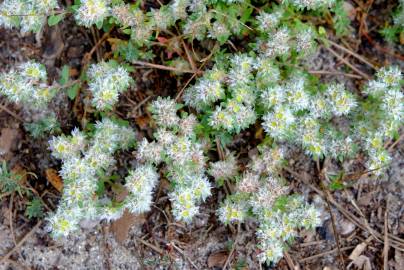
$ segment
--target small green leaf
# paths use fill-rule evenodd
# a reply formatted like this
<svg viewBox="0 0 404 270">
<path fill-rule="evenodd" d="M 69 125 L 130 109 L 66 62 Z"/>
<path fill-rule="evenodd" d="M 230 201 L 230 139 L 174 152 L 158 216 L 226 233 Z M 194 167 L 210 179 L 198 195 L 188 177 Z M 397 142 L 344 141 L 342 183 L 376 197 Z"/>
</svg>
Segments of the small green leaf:
<svg viewBox="0 0 404 270">
<path fill-rule="evenodd" d="M 128 29 L 125 29 L 122 31 L 124 34 L 131 35 L 132 31 L 130 28 L 126 28 Z"/>
<path fill-rule="evenodd" d="M 326 37 L 327 35 L 327 33 L 324 27 L 322 26 L 321 25 L 318 29 L 318 34 L 323 37 Z"/>
<path fill-rule="evenodd" d="M 56 15 L 52 15 L 48 17 L 48 25 L 51 26 L 57 25 L 64 17 L 64 14 L 63 13 Z"/>
<path fill-rule="evenodd" d="M 96 25 L 97 29 L 100 29 L 98 30 L 102 29 L 103 24 L 103 20 L 96 22 Z"/>
<path fill-rule="evenodd" d="M 334 191 L 339 190 L 341 190 L 345 188 L 345 185 L 339 181 L 332 181 L 329 186 L 330 190 Z"/>
<path fill-rule="evenodd" d="M 35 198 L 33 200 L 28 203 L 26 210 L 26 214 L 29 219 L 35 218 L 39 218 L 43 216 L 43 207 L 41 199 Z"/>
<path fill-rule="evenodd" d="M 59 81 L 59 82 L 61 85 L 65 85 L 68 81 L 69 79 L 69 75 L 70 69 L 68 65 L 64 65 L 61 72 L 61 77 Z"/>
<path fill-rule="evenodd" d="M 78 93 L 78 91 L 80 87 L 80 85 L 78 84 L 74 84 L 73 86 L 67 89 L 67 93 L 68 97 L 72 100 L 75 99 Z"/>
</svg>

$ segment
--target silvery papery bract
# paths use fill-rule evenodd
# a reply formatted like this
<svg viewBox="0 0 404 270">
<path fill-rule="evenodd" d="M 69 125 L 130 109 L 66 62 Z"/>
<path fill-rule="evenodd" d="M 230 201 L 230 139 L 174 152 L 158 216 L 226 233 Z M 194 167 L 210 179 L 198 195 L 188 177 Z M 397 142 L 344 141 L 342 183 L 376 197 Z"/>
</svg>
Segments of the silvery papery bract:
<svg viewBox="0 0 404 270">
<path fill-rule="evenodd" d="M 96 194 L 97 187 L 100 175 L 105 175 L 110 167 L 115 163 L 113 153 L 119 149 L 127 149 L 133 142 L 135 134 L 130 128 L 120 126 L 111 121 L 110 119 L 104 118 L 101 122 L 97 122 L 95 126 L 95 134 L 91 137 L 86 135 L 77 129 L 73 130 L 70 136 L 65 136 L 53 137 L 50 141 L 50 148 L 54 157 L 62 160 L 62 166 L 60 174 L 64 181 L 62 197 L 56 212 L 49 217 L 49 227 L 54 237 L 68 236 L 73 231 L 79 228 L 79 223 L 83 220 L 98 220 L 102 219 L 113 220 L 118 218 L 123 214 L 124 207 L 116 205 L 106 198 L 99 198 Z M 127 178 L 129 184 L 133 178 L 133 173 Z M 135 190 L 129 189 L 130 194 Z"/>
<path fill-rule="evenodd" d="M 47 80 L 47 73 L 45 67 L 41 64 L 31 61 L 18 65 L 16 69 L 13 69 L 6 73 L 0 74 L 0 94 L 5 95 L 10 101 L 24 105 L 30 108 L 44 108 L 49 101 L 53 98 L 56 92 L 56 88 L 48 85 Z"/>
<path fill-rule="evenodd" d="M 204 201 L 210 194 L 211 185 L 205 174 L 205 167 L 206 159 L 204 155 L 202 146 L 198 141 L 194 129 L 198 122 L 195 116 L 191 114 L 180 117 L 176 114 L 179 106 L 173 99 L 160 97 L 154 101 L 149 108 L 158 127 L 155 135 L 156 141 L 148 142 L 145 138 L 139 146 L 137 157 L 139 161 L 147 165 L 150 170 L 164 162 L 167 173 L 167 178 L 174 183 L 174 188 L 169 195 L 172 205 L 173 214 L 176 220 L 189 223 L 195 215 L 199 213 L 198 204 Z M 149 195 L 149 190 L 145 192 Z"/>
<path fill-rule="evenodd" d="M 297 234 L 297 228 L 303 228 L 312 229 L 321 224 L 320 216 L 320 212 L 305 202 L 301 196 L 295 195 L 288 195 L 289 189 L 283 184 L 284 180 L 279 177 L 279 173 L 282 167 L 284 160 L 284 152 L 283 148 L 272 148 L 264 147 L 260 149 L 260 154 L 254 157 L 238 183 L 236 193 L 227 197 L 218 210 L 219 219 L 225 224 L 237 222 L 242 222 L 248 217 L 256 219 L 259 224 L 257 235 L 261 252 L 259 258 L 261 262 L 276 263 L 279 259 L 283 257 L 283 252 L 287 247 L 286 242 L 290 242 Z"/>
<path fill-rule="evenodd" d="M 368 169 L 373 171 L 374 174 L 379 175 L 383 173 L 385 168 L 391 159 L 390 155 L 384 147 L 385 140 L 394 136 L 402 125 L 404 117 L 404 96 L 402 92 L 403 78 L 401 71 L 398 67 L 393 66 L 381 68 L 376 75 L 376 79 L 369 81 L 363 92 L 370 97 L 370 102 L 362 104 L 364 115 L 358 120 L 359 124 L 356 133 L 357 136 L 363 138 L 364 142 L 364 148 L 367 150 L 369 158 L 367 165 Z"/>
<path fill-rule="evenodd" d="M 81 4 L 79 8 L 75 14 L 75 18 L 78 24 L 83 26 L 89 27 L 94 24 L 102 23 L 104 19 L 110 15 L 111 8 L 110 6 L 111 0 L 80 0 Z"/>
<path fill-rule="evenodd" d="M 117 103 L 120 94 L 128 89 L 132 80 L 127 70 L 113 62 L 101 62 L 96 64 L 91 65 L 87 73 L 89 78 L 89 89 L 93 96 L 92 101 L 93 105 L 99 110 L 103 110 L 110 109 Z"/>
<path fill-rule="evenodd" d="M 58 8 L 58 0 L 33 0 L 29 1 L 25 0 L 4 0 L 0 5 L 0 26 L 4 26 L 6 28 L 21 28 L 21 32 L 39 32 L 42 28 L 45 22 L 47 17 L 54 9 Z"/>
<path fill-rule="evenodd" d="M 299 9 L 305 9 L 314 10 L 324 8 L 329 8 L 333 6 L 335 4 L 336 0 L 283 0 L 283 3 L 288 4 L 288 3 L 294 6 Z"/>
</svg>

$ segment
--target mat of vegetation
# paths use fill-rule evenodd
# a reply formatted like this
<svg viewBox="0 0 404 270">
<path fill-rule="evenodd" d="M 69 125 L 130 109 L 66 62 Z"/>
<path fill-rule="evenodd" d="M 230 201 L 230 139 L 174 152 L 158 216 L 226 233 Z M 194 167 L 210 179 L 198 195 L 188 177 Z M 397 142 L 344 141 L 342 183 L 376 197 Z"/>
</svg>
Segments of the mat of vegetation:
<svg viewBox="0 0 404 270">
<path fill-rule="evenodd" d="M 384 0 L 361 1 L 321 0 L 158 0 L 154 1 L 94 0 L 3 0 L 0 4 L 0 269 L 365 269 L 404 269 L 404 146 L 403 142 L 404 96 L 404 2 Z"/>
</svg>

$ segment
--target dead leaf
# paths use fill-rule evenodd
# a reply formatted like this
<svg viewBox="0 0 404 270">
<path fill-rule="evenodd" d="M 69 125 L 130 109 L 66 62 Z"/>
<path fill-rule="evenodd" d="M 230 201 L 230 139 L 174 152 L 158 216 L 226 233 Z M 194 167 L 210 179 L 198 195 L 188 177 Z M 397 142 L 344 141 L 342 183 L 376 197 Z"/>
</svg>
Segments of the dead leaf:
<svg viewBox="0 0 404 270">
<path fill-rule="evenodd" d="M 18 129 L 7 128 L 3 128 L 2 130 L 1 128 L 0 145 L 0 156 L 4 157 L 5 160 L 9 160 L 11 157 L 10 155 L 12 150 L 16 147 L 19 136 L 20 135 Z"/>
<path fill-rule="evenodd" d="M 228 257 L 228 252 L 224 251 L 218 251 L 220 252 L 213 253 L 209 255 L 207 263 L 209 268 L 218 267 L 222 268 L 224 265 Z"/>
<path fill-rule="evenodd" d="M 263 128 L 259 128 L 255 133 L 255 139 L 263 139 L 264 135 L 263 130 Z"/>
<path fill-rule="evenodd" d="M 132 226 L 136 224 L 141 224 L 145 222 L 145 218 L 144 215 L 135 215 L 131 213 L 126 209 L 125 208 L 124 214 L 118 219 L 112 223 L 111 228 L 117 242 L 121 243 L 127 239 L 129 231 Z"/>
<path fill-rule="evenodd" d="M 58 174 L 58 173 L 55 169 L 49 168 L 50 169 L 46 169 L 45 174 L 46 174 L 46 178 L 51 184 L 54 188 L 60 192 L 62 192 L 63 188 L 63 182 L 61 178 Z"/>
<path fill-rule="evenodd" d="M 141 117 L 136 117 L 135 120 L 136 124 L 138 125 L 140 129 L 145 130 L 148 128 L 148 124 L 149 124 L 151 120 L 150 117 L 146 116 L 139 116 Z"/>
<path fill-rule="evenodd" d="M 362 243 L 356 246 L 354 250 L 352 252 L 349 257 L 350 260 L 355 261 L 363 252 L 366 248 L 367 247 L 367 243 L 365 242 Z"/>
<path fill-rule="evenodd" d="M 351 234 L 356 228 L 355 224 L 346 219 L 342 218 L 341 218 L 338 223 L 338 230 L 341 235 L 346 236 Z"/>
<path fill-rule="evenodd" d="M 372 270 L 370 260 L 367 256 L 361 255 L 358 257 L 353 261 L 349 264 L 348 263 L 347 269 L 351 269 L 353 265 L 354 266 L 358 269 L 363 270 Z"/>
</svg>

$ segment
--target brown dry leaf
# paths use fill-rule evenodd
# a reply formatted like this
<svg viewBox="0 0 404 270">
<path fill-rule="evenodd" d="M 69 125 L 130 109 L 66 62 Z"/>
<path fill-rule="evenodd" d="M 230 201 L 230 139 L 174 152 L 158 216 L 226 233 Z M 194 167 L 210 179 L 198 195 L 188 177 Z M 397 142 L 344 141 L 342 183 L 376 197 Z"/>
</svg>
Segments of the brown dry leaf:
<svg viewBox="0 0 404 270">
<path fill-rule="evenodd" d="M 263 128 L 259 128 L 255 133 L 255 139 L 263 139 L 264 135 L 263 130 Z"/>
<path fill-rule="evenodd" d="M 146 115 L 147 116 L 143 116 L 137 117 L 135 119 L 136 124 L 138 125 L 140 129 L 144 130 L 148 129 L 148 125 L 150 122 L 150 117 Z"/>
<path fill-rule="evenodd" d="M 16 144 L 20 135 L 18 129 L 7 128 L 3 128 L 2 130 L 1 128 L 0 143 L 0 156 L 4 157 L 5 160 L 9 160 L 11 157 L 10 155 L 12 150 L 16 147 Z"/>
<path fill-rule="evenodd" d="M 22 178 L 18 178 L 19 181 L 21 185 L 25 185 L 24 184 L 27 180 L 27 172 L 23 167 L 18 164 L 11 169 L 11 171 L 12 173 L 21 177 Z"/>
<path fill-rule="evenodd" d="M 366 248 L 367 247 L 367 243 L 365 242 L 362 243 L 356 246 L 354 250 L 352 252 L 349 257 L 350 260 L 355 261 L 363 252 Z"/>
<path fill-rule="evenodd" d="M 129 231 L 132 226 L 136 224 L 141 224 L 145 222 L 145 218 L 144 215 L 135 215 L 131 213 L 126 209 L 125 208 L 124 214 L 118 219 L 112 223 L 111 228 L 117 242 L 121 243 L 127 239 Z"/>
<path fill-rule="evenodd" d="M 367 270 L 372 270 L 372 269 L 371 265 L 370 260 L 367 256 L 363 255 L 361 255 L 358 257 L 348 265 L 347 269 L 351 269 L 353 265 L 354 266 L 357 267 L 354 269 Z"/>
<path fill-rule="evenodd" d="M 61 178 L 58 174 L 58 173 L 55 169 L 49 168 L 50 169 L 46 169 L 45 173 L 46 175 L 46 179 L 50 182 L 52 186 L 60 192 L 63 190 L 63 182 Z"/>
<path fill-rule="evenodd" d="M 209 268 L 218 267 L 222 268 L 224 265 L 226 261 L 228 256 L 228 252 L 224 251 L 218 251 L 220 252 L 213 253 L 209 255 L 207 263 Z"/>
</svg>

